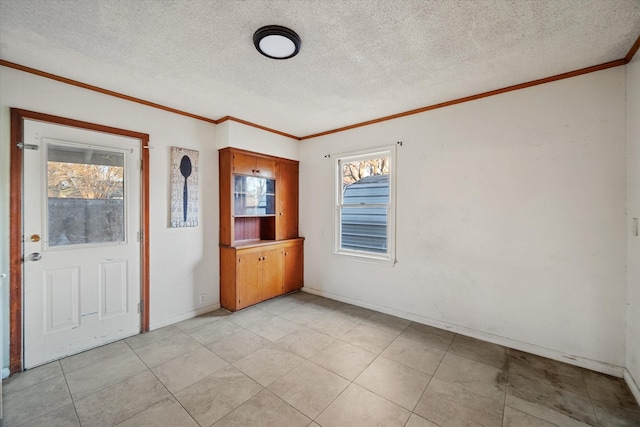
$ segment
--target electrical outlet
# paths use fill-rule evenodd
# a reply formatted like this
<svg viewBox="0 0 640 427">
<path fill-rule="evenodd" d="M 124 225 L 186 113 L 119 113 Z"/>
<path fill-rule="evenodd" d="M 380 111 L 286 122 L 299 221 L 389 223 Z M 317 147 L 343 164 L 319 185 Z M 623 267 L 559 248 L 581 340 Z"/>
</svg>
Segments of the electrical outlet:
<svg viewBox="0 0 640 427">
<path fill-rule="evenodd" d="M 201 293 L 203 294 L 200 294 L 199 298 L 199 302 L 200 304 L 204 304 L 206 301 L 206 293 Z"/>
</svg>

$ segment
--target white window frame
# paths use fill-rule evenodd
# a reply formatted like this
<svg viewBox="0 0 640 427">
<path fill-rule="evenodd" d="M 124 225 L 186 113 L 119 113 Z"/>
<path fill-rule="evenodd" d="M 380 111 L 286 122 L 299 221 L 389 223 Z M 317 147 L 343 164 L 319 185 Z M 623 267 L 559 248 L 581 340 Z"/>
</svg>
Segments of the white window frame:
<svg viewBox="0 0 640 427">
<path fill-rule="evenodd" d="M 370 149 L 330 155 L 334 160 L 334 189 L 335 193 L 334 202 L 334 254 L 351 257 L 364 261 L 390 265 L 394 265 L 396 261 L 395 256 L 396 240 L 396 172 L 397 166 L 395 145 L 391 145 Z M 341 247 L 341 209 L 344 205 L 342 201 L 343 192 L 342 173 L 342 163 L 371 159 L 380 157 L 389 157 L 390 161 L 389 170 L 389 203 L 385 205 L 371 205 L 375 206 L 387 206 L 387 253 L 382 253 L 345 249 Z"/>
</svg>

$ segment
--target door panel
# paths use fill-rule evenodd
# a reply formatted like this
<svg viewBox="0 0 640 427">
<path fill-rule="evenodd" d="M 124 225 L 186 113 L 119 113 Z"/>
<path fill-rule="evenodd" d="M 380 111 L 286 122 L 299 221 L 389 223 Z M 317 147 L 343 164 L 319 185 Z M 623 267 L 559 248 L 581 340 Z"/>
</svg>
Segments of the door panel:
<svg viewBox="0 0 640 427">
<path fill-rule="evenodd" d="M 261 252 L 249 251 L 238 251 L 237 286 L 238 309 L 258 303 L 262 300 L 262 287 Z"/>
<path fill-rule="evenodd" d="M 296 244 L 285 248 L 284 253 L 284 292 L 287 293 L 302 287 L 303 277 L 302 263 L 303 251 L 303 246 L 300 244 Z"/>
<path fill-rule="evenodd" d="M 80 305 L 79 296 L 79 265 L 69 268 L 50 270 L 44 272 L 44 305 L 45 333 L 49 334 L 61 331 L 67 329 L 71 329 L 79 326 L 79 309 Z"/>
<path fill-rule="evenodd" d="M 29 368 L 97 346 L 139 333 L 142 318 L 138 312 L 141 290 L 141 251 L 137 236 L 141 227 L 140 198 L 141 193 L 140 140 L 116 135 L 31 120 L 24 120 L 24 143 L 37 145 L 39 150 L 23 150 L 23 204 L 24 266 L 23 283 L 24 367 Z"/>
<path fill-rule="evenodd" d="M 282 274 L 283 250 L 279 248 L 280 249 L 265 250 L 261 261 L 263 278 L 263 299 L 268 299 L 282 294 Z"/>
<path fill-rule="evenodd" d="M 100 319 L 105 319 L 121 315 L 126 315 L 128 306 L 127 302 L 129 284 L 127 280 L 127 261 L 118 261 L 116 262 L 104 263 L 100 264 L 100 296 L 101 300 L 100 309 Z"/>
</svg>

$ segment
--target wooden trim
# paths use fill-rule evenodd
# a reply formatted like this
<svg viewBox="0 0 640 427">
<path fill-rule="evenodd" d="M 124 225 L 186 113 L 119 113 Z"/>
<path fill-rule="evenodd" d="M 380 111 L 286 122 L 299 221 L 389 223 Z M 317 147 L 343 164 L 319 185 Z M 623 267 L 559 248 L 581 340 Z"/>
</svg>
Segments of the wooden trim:
<svg viewBox="0 0 640 427">
<path fill-rule="evenodd" d="M 149 144 L 149 134 L 141 134 L 144 135 L 140 138 L 141 144 L 142 170 L 141 195 L 141 225 L 142 229 L 141 250 L 141 296 L 144 307 L 141 322 L 141 332 L 148 332 L 150 323 L 150 258 L 149 254 L 150 242 L 149 236 L 150 232 L 150 204 L 149 200 L 150 186 L 150 167 Z"/>
<path fill-rule="evenodd" d="M 480 99 L 513 91 L 577 76 L 626 64 L 625 58 L 601 64 L 553 76 L 511 86 L 478 94 L 465 97 L 408 111 L 339 128 L 314 134 L 301 137 L 300 140 L 305 140 L 370 125 L 390 120 L 450 106 Z"/>
<path fill-rule="evenodd" d="M 216 120 L 208 118 L 176 109 L 127 95 L 88 84 L 75 80 L 56 75 L 0 59 L 0 66 L 4 66 L 35 75 L 93 91 L 110 96 L 140 104 L 172 113 L 185 116 L 214 124 L 216 124 Z"/>
<path fill-rule="evenodd" d="M 627 63 L 631 62 L 631 61 L 636 53 L 640 47 L 640 35 L 636 40 L 636 41 L 629 51 L 625 57 L 626 64 Z"/>
<path fill-rule="evenodd" d="M 231 116 L 225 116 L 216 121 L 216 125 L 222 123 L 226 121 L 232 121 L 263 130 L 293 139 L 297 140 L 301 140 L 301 138 L 293 135 L 260 125 Z"/>
<path fill-rule="evenodd" d="M 23 142 L 24 120 L 34 120 L 118 135 L 139 139 L 141 144 L 143 165 L 141 185 L 141 224 L 143 235 L 141 253 L 141 297 L 144 302 L 144 309 L 141 321 L 141 333 L 149 330 L 149 291 L 150 287 L 149 274 L 149 156 L 148 147 L 149 135 L 142 133 L 71 119 L 11 107 L 10 166 L 10 248 L 9 252 L 10 258 L 10 341 L 9 345 L 10 359 L 10 374 L 22 371 L 23 348 L 22 331 L 22 284 L 23 280 L 22 267 L 22 176 L 23 172 L 22 151 L 17 147 L 18 143 Z"/>
<path fill-rule="evenodd" d="M 23 139 L 23 120 L 18 110 L 12 108 L 10 112 L 11 119 L 10 126 L 10 204 L 9 232 L 10 242 L 9 254 L 10 262 L 10 283 L 9 296 L 10 302 L 9 325 L 9 332 L 10 374 L 22 371 L 22 239 L 22 164 L 23 152 L 17 146 Z"/>
<path fill-rule="evenodd" d="M 296 140 L 306 140 L 365 126 L 437 109 L 517 90 L 539 85 L 615 67 L 629 63 L 640 47 L 640 35 L 625 57 L 625 58 L 581 69 L 507 87 L 424 107 L 347 126 L 300 137 L 250 122 L 231 116 L 225 116 L 217 120 L 212 119 L 179 110 L 87 84 L 0 59 L 0 66 L 4 66 L 43 77 L 51 79 L 111 96 L 181 115 L 215 124 L 219 124 L 228 121 L 232 121 Z"/>
</svg>

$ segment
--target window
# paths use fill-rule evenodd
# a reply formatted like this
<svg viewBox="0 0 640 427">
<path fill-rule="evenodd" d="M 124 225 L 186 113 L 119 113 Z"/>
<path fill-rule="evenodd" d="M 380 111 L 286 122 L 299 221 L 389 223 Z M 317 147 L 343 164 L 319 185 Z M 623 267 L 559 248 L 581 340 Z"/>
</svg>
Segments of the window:
<svg viewBox="0 0 640 427">
<path fill-rule="evenodd" d="M 394 192 L 395 146 L 336 156 L 336 240 L 335 249 L 336 253 L 364 257 L 374 260 L 395 262 L 395 196 Z"/>
</svg>

